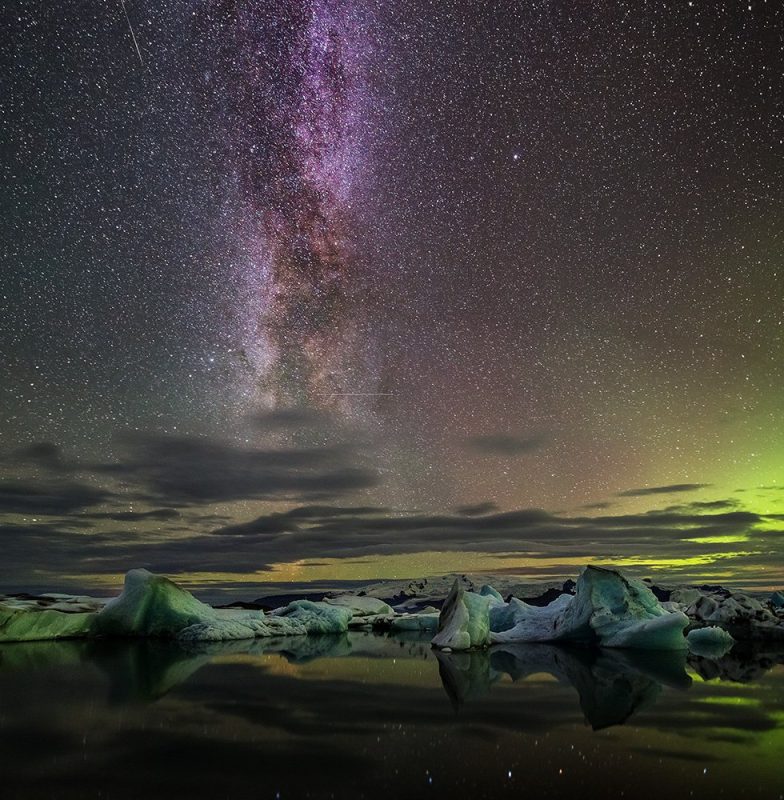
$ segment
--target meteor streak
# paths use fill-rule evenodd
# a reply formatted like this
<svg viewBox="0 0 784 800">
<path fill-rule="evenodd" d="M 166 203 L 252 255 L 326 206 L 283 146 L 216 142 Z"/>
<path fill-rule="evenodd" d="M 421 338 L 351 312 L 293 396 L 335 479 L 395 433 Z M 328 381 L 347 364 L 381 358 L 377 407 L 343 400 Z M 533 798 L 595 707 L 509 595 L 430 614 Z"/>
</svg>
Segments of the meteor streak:
<svg viewBox="0 0 784 800">
<path fill-rule="evenodd" d="M 121 5 L 126 19 L 133 43 L 142 67 L 144 67 L 144 63 L 137 39 L 130 20 L 125 3 L 125 0 L 120 0 Z"/>
</svg>

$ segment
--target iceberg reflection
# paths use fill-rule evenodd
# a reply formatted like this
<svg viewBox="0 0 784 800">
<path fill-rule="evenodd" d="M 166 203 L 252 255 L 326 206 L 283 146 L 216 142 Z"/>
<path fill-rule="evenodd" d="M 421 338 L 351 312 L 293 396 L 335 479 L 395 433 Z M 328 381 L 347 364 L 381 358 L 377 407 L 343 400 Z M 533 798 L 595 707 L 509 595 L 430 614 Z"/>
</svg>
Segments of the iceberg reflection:
<svg viewBox="0 0 784 800">
<path fill-rule="evenodd" d="M 693 681 L 686 669 L 706 680 L 744 682 L 757 680 L 775 665 L 784 662 L 784 652 L 752 649 L 711 659 L 680 651 L 622 650 L 535 643 L 504 643 L 479 651 L 451 652 L 431 649 L 427 636 L 410 632 L 398 635 L 351 633 L 273 637 L 216 642 L 200 641 L 184 642 L 149 639 L 50 641 L 0 644 L 0 673 L 65 672 L 91 669 L 104 677 L 109 704 L 154 702 L 189 680 L 203 666 L 241 659 L 269 667 L 269 656 L 279 656 L 292 665 L 304 665 L 319 660 L 373 659 L 366 668 L 380 688 L 388 678 L 387 671 L 396 660 L 423 661 L 420 681 L 432 681 L 435 660 L 441 683 L 454 709 L 489 693 L 493 686 L 507 677 L 518 683 L 532 676 L 545 674 L 576 691 L 582 713 L 594 730 L 624 723 L 637 712 L 655 703 L 664 686 L 687 691 Z M 339 669 L 335 661 L 322 674 L 336 679 Z"/>
<path fill-rule="evenodd" d="M 686 653 L 682 651 L 646 651 L 573 648 L 544 644 L 515 643 L 496 646 L 488 650 L 460 653 L 437 652 L 440 675 L 445 689 L 455 709 L 471 698 L 484 694 L 506 674 L 515 682 L 536 674 L 547 673 L 563 684 L 571 686 L 577 691 L 581 708 L 589 724 L 596 730 L 623 723 L 637 711 L 654 703 L 664 685 L 683 690 L 690 687 L 691 679 L 686 672 Z"/>
</svg>

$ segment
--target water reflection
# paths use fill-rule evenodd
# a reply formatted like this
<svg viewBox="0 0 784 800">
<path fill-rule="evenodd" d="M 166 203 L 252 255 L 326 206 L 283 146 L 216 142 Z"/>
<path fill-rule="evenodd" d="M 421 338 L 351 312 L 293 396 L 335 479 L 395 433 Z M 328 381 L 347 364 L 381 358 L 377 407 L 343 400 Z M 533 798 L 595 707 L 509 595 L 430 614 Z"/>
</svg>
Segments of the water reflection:
<svg viewBox="0 0 784 800">
<path fill-rule="evenodd" d="M 490 650 L 467 653 L 437 653 L 442 683 L 455 708 L 459 708 L 467 699 L 484 694 L 505 674 L 517 681 L 542 673 L 550 675 L 563 684 L 572 686 L 577 692 L 581 709 L 586 719 L 595 730 L 623 723 L 638 710 L 654 703 L 664 685 L 679 689 L 688 689 L 692 681 L 685 671 L 686 655 L 681 651 L 632 651 L 568 648 L 543 644 L 525 644 L 519 643 L 494 647 Z"/>
<path fill-rule="evenodd" d="M 781 653 L 739 651 L 716 661 L 671 654 L 562 648 L 548 645 L 509 645 L 473 654 L 438 654 L 419 636 L 393 637 L 353 632 L 345 636 L 300 637 L 180 646 L 175 643 L 148 641 L 54 642 L 0 645 L 0 771 L 4 797 L 84 798 L 223 797 L 359 797 L 441 796 L 512 797 L 523 793 L 568 797 L 599 779 L 608 796 L 662 797 L 688 784 L 695 797 L 713 798 L 735 786 L 748 798 L 780 795 L 780 757 L 784 743 L 784 670 L 771 668 L 782 661 Z"/>
<path fill-rule="evenodd" d="M 518 683 L 534 676 L 552 676 L 559 684 L 575 689 L 583 715 L 594 730 L 625 723 L 635 713 L 654 704 L 665 686 L 684 692 L 693 685 L 687 667 L 705 681 L 717 679 L 743 683 L 758 679 L 777 664 L 784 663 L 784 651 L 760 651 L 740 646 L 718 660 L 689 655 L 681 651 L 618 650 L 521 643 L 498 645 L 490 649 L 463 654 L 430 650 L 428 639 L 415 632 L 396 637 L 365 634 L 349 634 L 181 644 L 156 640 L 109 640 L 15 643 L 0 646 L 0 672 L 16 671 L 25 673 L 90 664 L 99 669 L 109 681 L 108 702 L 154 702 L 182 684 L 205 665 L 238 657 L 280 656 L 289 664 L 306 664 L 322 659 L 362 658 L 385 659 L 437 659 L 440 680 L 453 708 L 458 711 L 467 703 L 487 695 L 495 684 L 507 677 Z"/>
</svg>

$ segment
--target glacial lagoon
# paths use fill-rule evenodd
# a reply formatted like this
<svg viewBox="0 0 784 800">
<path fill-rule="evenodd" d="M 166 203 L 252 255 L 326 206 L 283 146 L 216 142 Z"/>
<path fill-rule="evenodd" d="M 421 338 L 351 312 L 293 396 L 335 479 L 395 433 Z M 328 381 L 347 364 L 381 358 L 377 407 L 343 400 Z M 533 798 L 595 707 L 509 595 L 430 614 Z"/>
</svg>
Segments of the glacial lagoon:
<svg viewBox="0 0 784 800">
<path fill-rule="evenodd" d="M 517 643 L 464 654 L 434 651 L 427 636 L 352 632 L 339 635 L 185 644 L 153 640 L 54 641 L 0 644 L 0 767 L 4 798 L 251 798 L 554 797 L 587 796 L 651 798 L 782 798 L 784 783 L 784 653 L 738 647 L 716 661 L 678 652 L 614 650 Z"/>
</svg>

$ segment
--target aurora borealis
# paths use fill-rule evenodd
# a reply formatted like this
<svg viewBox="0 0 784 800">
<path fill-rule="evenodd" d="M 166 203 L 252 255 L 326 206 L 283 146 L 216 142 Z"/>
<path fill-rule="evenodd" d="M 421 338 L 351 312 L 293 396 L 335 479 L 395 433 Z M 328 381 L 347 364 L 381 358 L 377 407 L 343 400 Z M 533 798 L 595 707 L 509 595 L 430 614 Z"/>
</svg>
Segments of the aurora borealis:
<svg viewBox="0 0 784 800">
<path fill-rule="evenodd" d="M 1 399 L 3 587 L 104 586 L 125 569 L 143 565 L 200 586 L 507 570 L 534 577 L 568 575 L 588 559 L 633 569 L 770 587 L 784 582 L 784 268 L 782 264 L 782 157 L 784 153 L 782 11 L 773 3 L 603 2 L 588 4 L 300 0 L 186 0 L 163 4 L 134 0 L 88 6 L 74 1 L 13 3 L 3 9 L 3 122 Z"/>
</svg>

